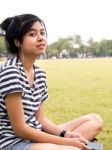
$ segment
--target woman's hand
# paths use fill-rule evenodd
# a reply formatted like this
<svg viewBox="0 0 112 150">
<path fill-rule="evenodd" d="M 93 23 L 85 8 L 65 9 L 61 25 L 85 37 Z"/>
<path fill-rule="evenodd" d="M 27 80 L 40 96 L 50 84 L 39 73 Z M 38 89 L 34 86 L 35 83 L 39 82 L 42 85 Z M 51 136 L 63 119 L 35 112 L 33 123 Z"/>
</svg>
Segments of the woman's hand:
<svg viewBox="0 0 112 150">
<path fill-rule="evenodd" d="M 81 142 L 85 144 L 87 144 L 89 141 L 82 136 L 81 134 L 72 132 L 71 131 L 67 131 L 64 137 L 67 138 L 75 138 Z"/>
<path fill-rule="evenodd" d="M 80 148 L 80 150 L 91 150 L 91 148 L 90 148 L 84 143 L 83 143 L 76 138 L 72 138 L 68 137 L 70 138 L 65 138 L 66 141 L 67 139 L 67 144 L 65 145 L 69 145 L 74 146 Z"/>
<path fill-rule="evenodd" d="M 65 136 L 64 136 L 65 138 L 70 138 L 72 142 L 74 141 L 75 146 L 76 146 L 82 150 L 91 150 L 92 149 L 87 146 L 87 144 L 89 141 L 83 137 L 81 134 L 78 133 L 75 133 L 70 131 L 68 131 L 66 133 Z M 73 140 L 73 141 L 72 141 Z"/>
</svg>

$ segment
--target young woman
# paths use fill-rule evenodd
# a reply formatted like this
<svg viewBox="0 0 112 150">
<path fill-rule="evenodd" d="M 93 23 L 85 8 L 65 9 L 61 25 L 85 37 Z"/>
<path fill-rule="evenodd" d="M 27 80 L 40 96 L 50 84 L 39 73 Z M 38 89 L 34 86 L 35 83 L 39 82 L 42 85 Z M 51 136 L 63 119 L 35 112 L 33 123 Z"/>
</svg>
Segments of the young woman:
<svg viewBox="0 0 112 150">
<path fill-rule="evenodd" d="M 102 120 L 99 115 L 95 114 L 91 114 L 80 117 L 68 122 L 61 125 L 56 125 L 49 120 L 47 118 L 44 114 L 44 102 L 48 97 L 46 81 L 46 75 L 44 71 L 34 64 L 34 63 L 38 56 L 39 56 L 45 52 L 47 45 L 47 40 L 46 29 L 44 24 L 42 20 L 36 16 L 31 14 L 25 14 L 5 19 L 1 24 L 1 28 L 5 34 L 6 45 L 9 52 L 15 56 L 9 60 L 3 65 L 1 66 L 0 73 L 0 150 L 89 150 L 86 144 L 88 140 L 92 140 L 98 134 L 102 128 Z"/>
</svg>

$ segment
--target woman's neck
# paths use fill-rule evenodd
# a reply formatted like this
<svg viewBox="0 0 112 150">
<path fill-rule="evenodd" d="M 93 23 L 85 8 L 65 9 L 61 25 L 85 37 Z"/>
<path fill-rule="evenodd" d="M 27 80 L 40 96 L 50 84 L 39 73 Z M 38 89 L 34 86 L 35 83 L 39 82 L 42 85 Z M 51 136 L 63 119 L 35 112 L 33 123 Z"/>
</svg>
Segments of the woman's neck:
<svg viewBox="0 0 112 150">
<path fill-rule="evenodd" d="M 27 57 L 23 55 L 24 56 L 20 56 L 20 59 L 23 65 L 24 69 L 28 72 L 32 70 L 33 68 L 34 63 L 36 60 L 36 58 L 34 58 L 31 56 L 28 57 L 27 55 Z"/>
<path fill-rule="evenodd" d="M 28 81 L 31 88 L 33 86 L 34 80 L 35 75 L 33 74 L 35 74 L 34 71 L 34 70 L 33 66 L 36 59 L 37 58 L 32 58 L 32 56 L 28 57 L 26 57 L 20 56 L 20 59 L 22 63 L 27 76 Z"/>
</svg>

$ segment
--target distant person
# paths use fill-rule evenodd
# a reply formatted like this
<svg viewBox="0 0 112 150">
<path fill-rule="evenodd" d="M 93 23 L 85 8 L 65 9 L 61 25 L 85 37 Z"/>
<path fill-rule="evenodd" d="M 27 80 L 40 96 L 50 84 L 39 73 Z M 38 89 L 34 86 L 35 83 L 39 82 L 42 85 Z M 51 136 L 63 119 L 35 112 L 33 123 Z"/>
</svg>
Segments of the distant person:
<svg viewBox="0 0 112 150">
<path fill-rule="evenodd" d="M 17 16 L 8 18 L 4 20 L 1 24 L 1 28 L 5 34 L 5 37 L 7 49 L 14 56 L 5 63 L 5 64 L 1 66 L 0 73 L 0 150 L 90 150 L 86 145 L 87 141 L 94 139 L 97 134 L 99 133 L 102 128 L 102 120 L 99 115 L 95 114 L 89 114 L 60 125 L 56 125 L 49 120 L 47 118 L 44 114 L 44 102 L 48 97 L 46 79 L 46 72 L 34 64 L 38 56 L 39 56 L 45 52 L 47 45 L 47 36 L 46 29 L 44 23 L 41 19 L 34 15 L 30 14 L 23 14 Z"/>
</svg>

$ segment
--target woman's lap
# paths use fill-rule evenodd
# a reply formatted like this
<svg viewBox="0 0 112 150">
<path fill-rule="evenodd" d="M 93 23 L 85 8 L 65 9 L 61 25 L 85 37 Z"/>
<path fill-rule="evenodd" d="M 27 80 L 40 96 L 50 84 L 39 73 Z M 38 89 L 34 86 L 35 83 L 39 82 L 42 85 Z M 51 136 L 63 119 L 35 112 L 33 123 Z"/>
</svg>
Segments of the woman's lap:
<svg viewBox="0 0 112 150">
<path fill-rule="evenodd" d="M 80 149 L 72 146 L 62 145 L 53 144 L 49 143 L 39 143 L 37 144 L 32 144 L 29 150 L 80 150 Z"/>
<path fill-rule="evenodd" d="M 25 140 L 24 140 L 22 141 L 21 141 L 17 143 L 6 149 L 7 150 L 29 150 L 30 146 L 35 143 Z"/>
<path fill-rule="evenodd" d="M 50 144 L 46 143 L 41 144 L 43 143 L 38 143 L 30 142 L 26 140 L 22 141 L 21 141 L 6 149 L 7 150 L 46 150 L 44 149 L 49 150 L 56 150 L 54 149 L 59 150 L 57 149 L 62 150 L 69 150 L 67 149 L 74 150 L 78 150 L 80 149 L 71 146 L 67 146 L 63 145 L 64 146 L 60 145 L 51 144 L 49 143 Z"/>
</svg>

